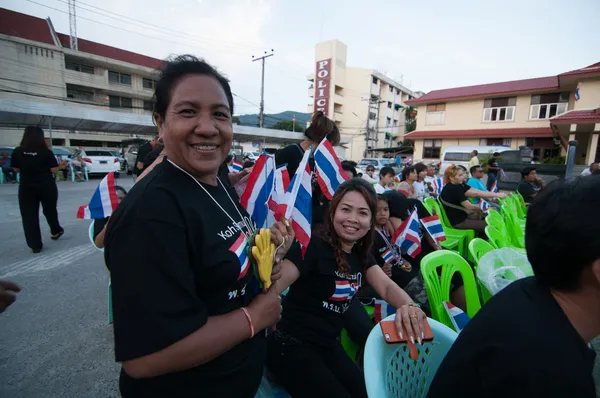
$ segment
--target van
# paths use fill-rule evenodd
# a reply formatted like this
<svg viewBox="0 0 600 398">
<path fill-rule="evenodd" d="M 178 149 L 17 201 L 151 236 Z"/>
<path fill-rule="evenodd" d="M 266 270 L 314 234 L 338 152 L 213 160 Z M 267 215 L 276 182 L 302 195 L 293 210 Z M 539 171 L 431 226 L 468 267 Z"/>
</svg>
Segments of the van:
<svg viewBox="0 0 600 398">
<path fill-rule="evenodd" d="M 487 155 L 491 156 L 495 152 L 501 153 L 507 151 L 515 151 L 507 146 L 447 146 L 444 151 L 441 159 L 440 170 L 440 174 L 444 175 L 446 169 L 451 165 L 462 165 L 469 171 L 469 164 L 471 157 L 471 153 L 474 149 L 478 151 L 478 157 L 482 162 L 482 157 Z"/>
</svg>

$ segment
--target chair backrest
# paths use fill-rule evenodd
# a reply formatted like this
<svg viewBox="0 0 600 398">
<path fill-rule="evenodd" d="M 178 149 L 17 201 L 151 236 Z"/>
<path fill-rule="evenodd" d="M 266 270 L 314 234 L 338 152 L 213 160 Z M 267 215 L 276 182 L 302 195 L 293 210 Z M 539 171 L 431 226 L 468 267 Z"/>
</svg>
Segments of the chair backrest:
<svg viewBox="0 0 600 398">
<path fill-rule="evenodd" d="M 444 307 L 443 303 L 450 300 L 451 280 L 455 272 L 458 272 L 462 277 L 467 307 L 467 313 L 471 318 L 477 313 L 481 306 L 474 274 L 470 266 L 466 260 L 457 253 L 446 250 L 441 250 L 430 253 L 422 259 L 420 265 L 426 288 L 429 304 L 433 318 L 452 328 L 452 322 Z M 441 273 L 438 273 L 438 268 L 441 268 Z"/>
<path fill-rule="evenodd" d="M 425 198 L 423 203 L 425 207 L 429 212 L 431 214 L 438 214 L 437 209 L 437 203 L 435 199 L 431 197 L 426 197 L 428 198 Z"/>
<path fill-rule="evenodd" d="M 440 199 L 435 199 L 434 201 L 436 205 L 436 213 L 440 219 L 444 226 L 452 228 L 452 226 L 449 221 L 445 212 L 443 205 L 439 200 Z"/>
<path fill-rule="evenodd" d="M 425 342 L 421 345 L 417 345 L 419 356 L 418 360 L 414 361 L 409 358 L 409 352 L 407 344 L 389 345 L 385 343 L 379 324 L 370 331 L 365 347 L 364 360 L 364 376 L 369 397 L 426 397 L 434 377 L 443 359 L 447 354 L 457 337 L 457 333 L 448 327 L 430 318 L 428 320 L 434 335 L 433 342 Z M 390 320 L 395 318 L 395 313 L 385 319 Z"/>
<path fill-rule="evenodd" d="M 511 207 L 504 206 L 502 207 L 503 213 L 503 217 L 505 221 L 506 229 L 509 240 L 515 242 L 513 243 L 518 243 L 519 239 L 523 239 L 524 235 L 524 232 L 520 224 L 515 210 Z"/>
<path fill-rule="evenodd" d="M 506 238 L 500 231 L 493 227 L 489 225 L 485 227 L 485 233 L 488 238 L 490 244 L 496 249 L 507 247 L 508 245 Z"/>
<path fill-rule="evenodd" d="M 99 250 L 103 252 L 104 252 L 104 248 L 98 248 L 95 243 L 94 238 L 94 220 L 92 220 L 88 229 L 88 235 L 91 242 L 94 247 Z"/>
<path fill-rule="evenodd" d="M 485 219 L 487 225 L 492 227 L 498 230 L 502 235 L 506 237 L 508 233 L 507 228 L 503 219 L 502 218 L 492 217 L 489 214 Z"/>
<path fill-rule="evenodd" d="M 491 244 L 484 240 L 480 238 L 474 238 L 469 244 L 469 251 L 475 262 L 477 264 L 482 256 L 491 251 L 495 249 Z"/>
</svg>

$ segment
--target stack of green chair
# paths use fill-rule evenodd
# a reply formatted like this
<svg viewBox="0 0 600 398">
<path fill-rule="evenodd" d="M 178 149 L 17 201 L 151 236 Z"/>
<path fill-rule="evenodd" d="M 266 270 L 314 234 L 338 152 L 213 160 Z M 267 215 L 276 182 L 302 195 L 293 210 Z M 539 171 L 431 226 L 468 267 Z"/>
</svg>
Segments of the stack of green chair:
<svg viewBox="0 0 600 398">
<path fill-rule="evenodd" d="M 469 251 L 471 255 L 474 260 L 475 266 L 475 273 L 477 270 L 477 266 L 481 258 L 486 254 L 491 251 L 495 250 L 494 246 L 484 240 L 480 238 L 474 238 L 469 244 Z M 492 296 L 491 294 L 482 282 L 477 279 L 478 284 L 480 288 L 482 297 L 485 304 Z"/>
<path fill-rule="evenodd" d="M 452 322 L 444 307 L 444 302 L 450 302 L 450 296 L 451 280 L 455 272 L 459 273 L 463 279 L 466 301 L 467 305 L 466 312 L 469 317 L 473 318 L 481 307 L 474 274 L 470 266 L 466 260 L 455 252 L 444 250 L 433 252 L 424 257 L 421 262 L 421 272 L 425 282 L 429 304 L 433 318 L 454 330 Z M 438 273 L 438 268 L 441 268 L 440 273 Z"/>
<path fill-rule="evenodd" d="M 504 248 L 509 248 L 513 249 L 519 253 L 526 254 L 525 248 L 514 247 L 508 239 L 506 235 L 505 235 L 495 227 L 489 224 L 485 228 L 485 233 L 488 238 L 489 242 L 495 249 Z"/>
<path fill-rule="evenodd" d="M 458 251 L 462 255 L 466 257 L 468 256 L 468 244 L 475 236 L 474 230 L 461 230 L 453 228 L 448 222 L 442 206 L 433 198 L 430 197 L 425 199 L 424 204 L 430 213 L 438 216 L 442 225 L 447 238 L 446 241 L 439 242 L 443 249 Z"/>
</svg>

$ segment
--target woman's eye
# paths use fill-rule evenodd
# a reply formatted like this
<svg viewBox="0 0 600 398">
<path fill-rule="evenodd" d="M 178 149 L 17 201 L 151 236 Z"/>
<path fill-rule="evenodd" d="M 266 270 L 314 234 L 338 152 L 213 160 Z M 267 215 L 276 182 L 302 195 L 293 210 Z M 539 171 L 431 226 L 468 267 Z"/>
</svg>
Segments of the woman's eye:
<svg viewBox="0 0 600 398">
<path fill-rule="evenodd" d="M 179 114 L 186 117 L 195 115 L 195 111 L 191 109 L 184 109 L 180 111 Z"/>
<path fill-rule="evenodd" d="M 216 117 L 228 119 L 229 117 L 229 115 L 223 112 L 215 112 L 215 115 Z"/>
</svg>

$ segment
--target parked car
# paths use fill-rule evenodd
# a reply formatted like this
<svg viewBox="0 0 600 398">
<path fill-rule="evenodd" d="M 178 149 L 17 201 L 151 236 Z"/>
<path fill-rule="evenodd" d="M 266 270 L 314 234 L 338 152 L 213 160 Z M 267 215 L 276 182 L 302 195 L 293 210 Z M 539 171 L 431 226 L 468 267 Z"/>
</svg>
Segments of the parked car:
<svg viewBox="0 0 600 398">
<path fill-rule="evenodd" d="M 371 165 L 375 167 L 375 175 L 378 176 L 379 174 L 379 170 L 383 167 L 389 166 L 393 168 L 396 174 L 401 174 L 401 168 L 397 165 L 393 159 L 387 158 L 364 158 L 358 163 L 357 170 L 359 174 L 366 174 L 366 167 Z"/>
<path fill-rule="evenodd" d="M 125 158 L 119 149 L 110 149 L 111 154 L 112 154 L 119 159 L 120 167 L 120 171 L 125 171 L 126 163 Z"/>
<path fill-rule="evenodd" d="M 135 144 L 134 145 L 130 145 L 125 152 L 124 159 L 125 157 L 125 172 L 128 174 L 132 174 L 133 169 L 134 171 L 135 164 L 137 157 L 139 145 Z"/>
<path fill-rule="evenodd" d="M 260 152 L 245 152 L 243 156 L 246 157 L 248 157 L 253 161 L 259 160 L 258 159 L 260 155 Z"/>
<path fill-rule="evenodd" d="M 72 151 L 65 147 L 57 146 L 52 146 L 52 151 L 55 156 L 61 156 L 63 160 L 70 160 L 73 154 L 73 152 Z"/>
<path fill-rule="evenodd" d="M 9 157 L 10 158 L 14 149 L 14 147 L 0 147 L 0 154 L 4 153 L 2 152 L 7 152 L 7 153 Z"/>
<path fill-rule="evenodd" d="M 83 159 L 86 164 L 88 175 L 97 174 L 106 174 L 111 172 L 115 172 L 115 177 L 118 178 L 121 166 L 118 158 L 112 154 L 109 149 L 101 148 L 96 149 L 94 148 L 84 149 Z"/>
<path fill-rule="evenodd" d="M 443 175 L 445 171 L 451 164 L 464 166 L 468 171 L 472 151 L 477 149 L 479 158 L 481 162 L 483 156 L 490 156 L 495 152 L 503 153 L 501 152 L 511 151 L 511 148 L 507 146 L 447 146 L 443 152 L 440 167 L 440 174 Z"/>
</svg>

